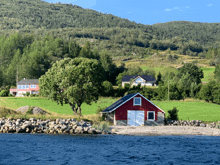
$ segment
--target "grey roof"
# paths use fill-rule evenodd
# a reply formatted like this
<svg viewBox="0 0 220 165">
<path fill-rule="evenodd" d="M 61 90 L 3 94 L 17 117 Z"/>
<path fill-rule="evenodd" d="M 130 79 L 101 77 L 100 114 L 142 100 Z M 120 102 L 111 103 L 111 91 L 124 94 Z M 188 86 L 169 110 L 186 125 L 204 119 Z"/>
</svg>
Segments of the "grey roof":
<svg viewBox="0 0 220 165">
<path fill-rule="evenodd" d="M 122 104 L 129 99 L 136 95 L 138 93 L 133 93 L 135 94 L 130 94 L 123 97 L 119 100 L 114 103 L 110 106 L 106 108 L 106 109 L 101 112 L 103 113 L 107 113 L 111 111 L 117 107 Z"/>
<path fill-rule="evenodd" d="M 129 79 L 134 79 L 138 77 L 139 75 L 130 76 L 127 75 L 123 76 L 122 81 L 123 82 L 127 82 L 131 80 Z M 140 76 L 140 77 L 147 81 L 156 81 L 156 80 L 153 76 L 149 75 L 144 75 Z"/>
<path fill-rule="evenodd" d="M 17 83 L 19 84 L 17 85 L 23 85 L 34 84 L 38 84 L 39 80 L 37 79 L 23 79 Z"/>
</svg>

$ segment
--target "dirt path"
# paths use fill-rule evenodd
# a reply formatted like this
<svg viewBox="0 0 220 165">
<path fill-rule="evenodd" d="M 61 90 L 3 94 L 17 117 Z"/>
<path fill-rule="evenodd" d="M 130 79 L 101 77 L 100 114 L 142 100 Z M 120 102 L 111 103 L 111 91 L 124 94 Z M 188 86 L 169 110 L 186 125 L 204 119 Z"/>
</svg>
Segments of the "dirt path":
<svg viewBox="0 0 220 165">
<path fill-rule="evenodd" d="M 5 100 L 1 99 L 0 99 L 2 102 L 7 103 Z"/>
<path fill-rule="evenodd" d="M 184 126 L 146 126 L 142 127 L 128 126 L 111 126 L 112 132 L 114 132 L 119 135 L 196 135 L 215 136 L 220 136 L 220 129 L 203 127 Z"/>
</svg>

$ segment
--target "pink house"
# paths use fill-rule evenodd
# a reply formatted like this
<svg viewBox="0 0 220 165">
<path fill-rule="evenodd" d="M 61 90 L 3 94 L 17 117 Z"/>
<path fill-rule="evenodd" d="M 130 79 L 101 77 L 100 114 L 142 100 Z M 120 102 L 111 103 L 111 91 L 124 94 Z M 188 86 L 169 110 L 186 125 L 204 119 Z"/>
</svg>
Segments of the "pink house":
<svg viewBox="0 0 220 165">
<path fill-rule="evenodd" d="M 31 94 L 38 94 L 39 92 L 39 90 L 38 79 L 25 79 L 24 77 L 24 79 L 18 82 L 17 87 L 18 88 L 11 88 L 10 90 L 10 94 L 14 95 L 14 96 L 18 97 L 22 96 L 28 92 Z"/>
</svg>

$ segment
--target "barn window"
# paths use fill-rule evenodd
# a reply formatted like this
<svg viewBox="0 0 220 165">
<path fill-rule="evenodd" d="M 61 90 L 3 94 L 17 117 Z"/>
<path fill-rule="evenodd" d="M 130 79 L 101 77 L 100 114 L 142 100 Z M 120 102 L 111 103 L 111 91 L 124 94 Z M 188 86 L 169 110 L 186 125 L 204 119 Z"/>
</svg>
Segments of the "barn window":
<svg viewBox="0 0 220 165">
<path fill-rule="evenodd" d="M 135 96 L 133 105 L 140 105 L 141 107 L 141 97 L 136 97 Z"/>
<path fill-rule="evenodd" d="M 151 121 L 155 121 L 155 112 L 153 111 L 148 111 L 148 115 L 147 119 Z"/>
</svg>

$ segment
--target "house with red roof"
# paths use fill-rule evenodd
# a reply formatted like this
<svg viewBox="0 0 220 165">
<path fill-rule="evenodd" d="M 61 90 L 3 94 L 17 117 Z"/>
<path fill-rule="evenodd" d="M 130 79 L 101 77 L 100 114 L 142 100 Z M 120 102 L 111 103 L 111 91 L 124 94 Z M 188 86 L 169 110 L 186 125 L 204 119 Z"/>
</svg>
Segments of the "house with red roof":
<svg viewBox="0 0 220 165">
<path fill-rule="evenodd" d="M 130 94 L 123 97 L 101 112 L 103 114 L 106 116 L 106 120 L 111 122 L 115 125 L 132 126 L 151 126 L 164 125 L 165 113 L 163 110 L 154 104 L 142 95 L 139 93 L 133 93 L 135 94 Z"/>
<path fill-rule="evenodd" d="M 24 79 L 26 78 L 23 79 L 17 83 L 17 87 L 15 88 L 11 88 L 10 90 L 10 94 L 15 95 L 13 96 L 20 97 L 26 95 L 27 91 L 28 92 L 31 94 L 38 94 L 39 92 L 39 83 L 38 79 Z"/>
</svg>

